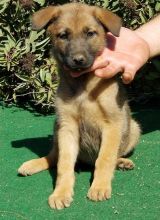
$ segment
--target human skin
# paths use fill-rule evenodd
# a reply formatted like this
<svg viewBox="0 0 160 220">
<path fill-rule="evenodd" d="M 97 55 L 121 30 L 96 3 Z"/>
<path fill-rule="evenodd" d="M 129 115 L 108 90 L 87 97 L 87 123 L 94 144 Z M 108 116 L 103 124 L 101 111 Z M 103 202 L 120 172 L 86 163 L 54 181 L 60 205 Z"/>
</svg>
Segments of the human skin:
<svg viewBox="0 0 160 220">
<path fill-rule="evenodd" d="M 137 34 L 138 34 L 138 36 L 145 40 L 149 46 L 150 50 L 150 58 L 154 57 L 155 56 L 160 55 L 160 27 L 159 29 L 160 23 L 160 15 L 158 15 L 158 16 L 154 18 L 147 23 L 143 25 L 134 32 Z"/>
<path fill-rule="evenodd" d="M 96 76 L 103 78 L 110 78 L 120 72 L 122 73 L 122 79 L 125 84 L 129 83 L 133 80 L 136 73 L 147 61 L 148 59 L 160 54 L 160 27 L 159 29 L 160 21 L 160 15 L 143 25 L 139 28 L 137 30 L 133 31 L 124 27 L 121 28 L 120 35 L 119 37 L 114 37 L 111 33 L 107 33 L 107 39 L 108 45 L 103 51 L 100 56 L 97 57 L 92 67 L 87 71 L 93 71 Z"/>
</svg>

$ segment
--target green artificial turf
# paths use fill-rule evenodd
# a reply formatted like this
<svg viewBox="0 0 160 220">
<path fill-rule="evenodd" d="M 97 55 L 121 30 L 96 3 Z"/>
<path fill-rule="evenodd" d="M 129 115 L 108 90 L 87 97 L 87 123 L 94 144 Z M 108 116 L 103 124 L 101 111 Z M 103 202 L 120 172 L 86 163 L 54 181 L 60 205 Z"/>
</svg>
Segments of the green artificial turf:
<svg viewBox="0 0 160 220">
<path fill-rule="evenodd" d="M 134 153 L 131 157 L 137 165 L 133 171 L 116 171 L 113 183 L 113 188 L 112 197 L 109 201 L 99 202 L 97 203 L 89 201 L 86 197 L 87 192 L 90 185 L 90 181 L 92 174 L 91 170 L 87 168 L 80 169 L 76 174 L 76 180 L 74 200 L 70 208 L 59 211 L 51 210 L 47 203 L 48 197 L 51 193 L 55 182 L 55 170 L 45 171 L 35 175 L 27 177 L 22 177 L 17 175 L 17 169 L 24 161 L 46 155 L 52 144 L 52 129 L 55 116 L 42 116 L 30 111 L 14 107 L 10 108 L 4 108 L 0 107 L 0 219 L 9 220 L 17 220 L 21 219 L 30 220 L 48 220 L 52 219 L 69 220 L 130 220 L 160 220 L 160 130 L 160 109 L 140 109 L 135 113 L 135 117 L 140 121 L 143 129 L 143 134 L 139 143 Z"/>
</svg>

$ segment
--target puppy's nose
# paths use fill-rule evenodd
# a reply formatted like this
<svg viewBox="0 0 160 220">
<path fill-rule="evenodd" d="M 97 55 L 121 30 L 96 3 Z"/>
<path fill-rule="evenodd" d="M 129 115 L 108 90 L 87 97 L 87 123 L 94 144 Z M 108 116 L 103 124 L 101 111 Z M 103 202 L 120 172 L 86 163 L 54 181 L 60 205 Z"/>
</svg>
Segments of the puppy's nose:
<svg viewBox="0 0 160 220">
<path fill-rule="evenodd" d="M 82 54 L 76 54 L 78 55 L 74 55 L 73 60 L 74 64 L 79 65 L 83 65 L 84 64 L 86 59 L 85 58 Z"/>
</svg>

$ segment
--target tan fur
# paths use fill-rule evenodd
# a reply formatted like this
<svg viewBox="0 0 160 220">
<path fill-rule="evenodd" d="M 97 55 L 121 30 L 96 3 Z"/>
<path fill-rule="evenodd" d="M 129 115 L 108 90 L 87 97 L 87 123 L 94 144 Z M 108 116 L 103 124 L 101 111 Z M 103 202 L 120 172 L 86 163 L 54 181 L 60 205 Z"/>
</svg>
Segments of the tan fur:
<svg viewBox="0 0 160 220">
<path fill-rule="evenodd" d="M 86 74 L 76 78 L 71 77 L 69 71 L 63 68 L 63 64 L 57 59 L 59 67 L 60 83 L 58 88 L 56 101 L 57 119 L 54 147 L 51 153 L 46 157 L 26 162 L 17 171 L 23 175 L 30 175 L 41 171 L 47 169 L 56 162 L 58 157 L 56 186 L 54 192 L 49 198 L 49 204 L 52 208 L 61 209 L 69 206 L 72 201 L 74 183 L 75 179 L 74 174 L 74 167 L 77 159 L 89 164 L 95 165 L 94 178 L 91 186 L 88 192 L 88 198 L 94 201 L 99 201 L 111 198 L 111 183 L 116 165 L 122 169 L 131 169 L 135 166 L 132 161 L 122 157 L 132 151 L 138 141 L 140 133 L 139 125 L 131 118 L 129 109 L 126 97 L 117 77 L 107 80 L 98 78 L 92 73 Z M 59 20 L 53 24 L 50 24 L 48 28 L 54 47 L 58 48 L 57 52 L 66 50 L 63 42 L 55 39 L 56 32 L 67 26 L 73 33 L 74 39 L 73 43 L 76 42 L 76 38 L 80 36 L 84 27 L 87 24 L 98 31 L 99 34 L 97 38 L 90 41 L 91 46 L 99 52 L 105 45 L 105 36 L 103 28 L 92 19 L 96 16 L 103 24 L 109 28 L 112 26 L 111 31 L 118 35 L 120 27 L 120 19 L 110 12 L 105 12 L 99 8 L 78 4 L 67 4 L 67 5 L 56 7 L 51 7 L 42 10 L 34 15 L 33 19 L 34 27 L 41 28 L 45 26 L 51 19 L 56 21 L 56 16 L 60 16 Z M 76 17 L 73 22 L 73 16 Z M 44 12 L 46 15 L 44 19 Z"/>
</svg>

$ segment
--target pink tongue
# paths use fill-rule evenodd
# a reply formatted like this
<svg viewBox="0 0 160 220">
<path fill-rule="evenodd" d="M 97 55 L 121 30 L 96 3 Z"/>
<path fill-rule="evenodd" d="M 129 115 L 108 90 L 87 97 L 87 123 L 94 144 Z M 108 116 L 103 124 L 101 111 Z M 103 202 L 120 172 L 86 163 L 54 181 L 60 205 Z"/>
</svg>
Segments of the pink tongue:
<svg viewBox="0 0 160 220">
<path fill-rule="evenodd" d="M 70 72 L 70 75 L 75 78 L 78 77 L 84 73 L 78 72 Z"/>
<path fill-rule="evenodd" d="M 70 75 L 75 78 L 80 76 L 81 75 L 85 73 L 80 72 L 73 72 L 68 70 L 70 69 L 68 68 L 64 65 L 65 66 L 63 66 L 65 70 L 69 71 L 69 72 Z"/>
</svg>

